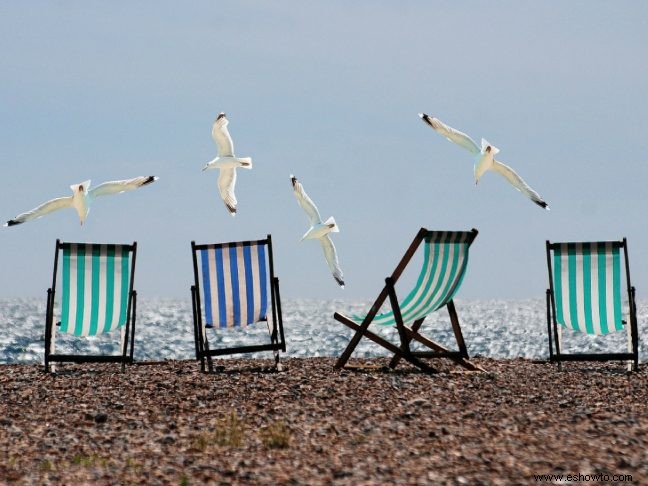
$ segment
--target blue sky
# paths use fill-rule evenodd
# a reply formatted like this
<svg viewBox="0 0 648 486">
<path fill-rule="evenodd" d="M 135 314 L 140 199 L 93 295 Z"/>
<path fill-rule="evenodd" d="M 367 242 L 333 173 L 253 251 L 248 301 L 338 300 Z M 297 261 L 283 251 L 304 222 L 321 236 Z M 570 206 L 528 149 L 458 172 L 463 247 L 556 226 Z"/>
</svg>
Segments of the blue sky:
<svg viewBox="0 0 648 486">
<path fill-rule="evenodd" d="M 355 299 L 374 297 L 418 229 L 480 229 L 461 294 L 464 298 L 514 298 L 543 297 L 547 282 L 544 242 L 628 238 L 633 280 L 640 298 L 648 295 L 648 225 L 644 222 L 647 205 L 648 101 L 648 4 L 641 2 L 373 2 L 107 2 L 0 2 L 0 210 L 4 221 L 51 198 L 70 194 L 69 185 L 91 178 L 94 183 L 143 175 L 159 175 L 158 183 L 131 193 L 97 200 L 83 229 L 71 209 L 13 228 L 0 228 L 0 297 L 44 296 L 51 278 L 55 240 L 99 242 L 139 242 L 136 286 L 141 297 L 188 297 L 192 279 L 190 241 L 211 242 L 274 236 L 276 271 L 286 298 Z M 550 204 L 551 212 L 542 211 L 492 172 L 474 187 L 470 154 L 444 140 L 418 119 L 418 112 L 426 112 L 478 139 L 484 137 L 502 150 L 499 159 L 515 168 Z M 227 112 L 237 155 L 253 157 L 254 170 L 238 172 L 239 214 L 232 220 L 217 195 L 217 171 L 201 172 L 203 165 L 217 154 L 209 131 L 218 112 Z M 342 230 L 333 236 L 348 287 L 340 290 L 330 275 L 317 241 L 297 242 L 307 228 L 307 218 L 295 201 L 288 178 L 297 175 L 325 218 L 333 214 Z"/>
</svg>

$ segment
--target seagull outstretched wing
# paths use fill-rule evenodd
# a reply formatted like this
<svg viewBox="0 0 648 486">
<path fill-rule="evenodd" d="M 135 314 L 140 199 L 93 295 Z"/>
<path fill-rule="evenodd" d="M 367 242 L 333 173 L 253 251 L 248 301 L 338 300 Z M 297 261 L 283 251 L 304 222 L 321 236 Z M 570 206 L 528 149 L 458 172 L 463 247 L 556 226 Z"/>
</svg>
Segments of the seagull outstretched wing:
<svg viewBox="0 0 648 486">
<path fill-rule="evenodd" d="M 67 197 L 56 198 L 46 202 L 31 210 L 23 213 L 10 220 L 5 223 L 5 226 L 12 226 L 26 222 L 35 219 L 39 218 L 47 214 L 60 209 L 70 207 L 72 206 L 73 199 L 72 195 Z"/>
<path fill-rule="evenodd" d="M 159 178 L 155 176 L 140 176 L 132 179 L 106 182 L 99 185 L 94 188 L 90 189 L 88 193 L 91 198 L 95 198 L 101 196 L 116 194 L 127 191 L 136 189 L 142 186 L 152 183 Z"/>
<path fill-rule="evenodd" d="M 308 215 L 311 226 L 321 223 L 321 217 L 317 208 L 305 191 L 301 183 L 292 175 L 290 175 L 294 193 L 299 204 Z"/>
<path fill-rule="evenodd" d="M 541 198 L 539 194 L 532 189 L 512 168 L 494 159 L 492 170 L 498 173 L 506 179 L 518 190 L 528 197 L 535 203 L 541 207 L 549 210 L 547 203 Z"/>
<path fill-rule="evenodd" d="M 232 139 L 227 128 L 229 122 L 224 113 L 220 113 L 213 124 L 212 131 L 212 136 L 218 148 L 219 153 L 219 157 L 234 156 L 233 145 Z"/>
<path fill-rule="evenodd" d="M 339 285 L 344 288 L 345 284 L 343 278 L 343 273 L 340 267 L 338 260 L 336 249 L 329 235 L 327 234 L 319 239 L 323 249 L 326 260 L 334 278 Z"/>
<path fill-rule="evenodd" d="M 228 210 L 233 217 L 236 212 L 237 201 L 234 192 L 236 180 L 236 169 L 232 168 L 227 169 L 225 168 L 221 168 L 217 182 L 221 198 L 222 198 Z"/>
<path fill-rule="evenodd" d="M 475 155 L 480 153 L 480 149 L 477 145 L 468 135 L 445 124 L 436 118 L 430 117 L 426 114 L 419 114 L 420 118 L 437 132 L 450 141 L 462 147 Z"/>
</svg>

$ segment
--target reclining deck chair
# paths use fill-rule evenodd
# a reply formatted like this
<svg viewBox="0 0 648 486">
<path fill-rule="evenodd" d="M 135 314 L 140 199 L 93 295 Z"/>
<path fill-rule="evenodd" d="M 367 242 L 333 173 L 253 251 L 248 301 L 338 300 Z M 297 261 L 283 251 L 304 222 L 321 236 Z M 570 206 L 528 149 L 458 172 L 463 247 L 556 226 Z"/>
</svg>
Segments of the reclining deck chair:
<svg viewBox="0 0 648 486">
<path fill-rule="evenodd" d="M 635 293 L 630 281 L 629 264 L 626 239 L 619 241 L 603 242 L 557 243 L 546 242 L 546 247 L 549 281 L 549 288 L 546 293 L 547 301 L 547 319 L 550 361 L 558 362 L 560 367 L 562 361 L 588 361 L 631 360 L 635 372 L 638 367 L 638 338 Z M 592 335 L 603 335 L 624 329 L 624 325 L 628 334 L 628 352 L 602 353 L 576 353 L 566 354 L 562 352 L 562 328 Z M 629 323 L 622 319 L 622 268 L 620 250 L 623 250 L 629 309 Z"/>
<path fill-rule="evenodd" d="M 453 297 L 459 288 L 467 267 L 469 248 L 478 233 L 475 229 L 468 232 L 460 232 L 430 231 L 422 227 L 391 276 L 385 279 L 385 286 L 370 309 L 369 313 L 364 316 L 345 316 L 336 312 L 333 317 L 356 332 L 335 365 L 338 369 L 344 367 L 363 335 L 382 346 L 394 354 L 389 366 L 394 369 L 401 358 L 425 371 L 432 372 L 437 371 L 419 358 L 447 358 L 471 370 L 482 370 L 469 361 L 466 347 L 453 301 Z M 453 352 L 422 335 L 418 332 L 426 316 L 443 307 L 447 307 L 456 341 L 459 349 Z M 422 268 L 416 284 L 403 301 L 399 303 L 394 286 L 422 242 L 424 251 Z M 371 323 L 382 325 L 396 325 L 400 340 L 399 347 L 367 329 Z M 422 344 L 428 351 L 412 351 L 409 344 L 413 340 Z M 381 314 L 377 314 L 388 296 L 392 310 Z"/>
<path fill-rule="evenodd" d="M 280 371 L 279 352 L 286 350 L 282 320 L 278 278 L 274 276 L 271 235 L 262 240 L 199 245 L 191 241 L 194 272 L 194 284 L 191 288 L 196 355 L 196 359 L 201 361 L 201 370 L 205 372 L 205 359 L 209 370 L 213 371 L 212 357 L 225 355 L 263 351 L 274 351 L 276 369 Z M 269 343 L 227 347 L 210 347 L 207 335 L 209 329 L 241 328 L 265 320 L 269 333 Z M 268 288 L 270 292 L 271 314 L 271 324 L 268 318 Z"/>
<path fill-rule="evenodd" d="M 76 363 L 97 362 L 112 362 L 121 363 L 123 372 L 125 364 L 133 362 L 133 352 L 136 310 L 136 292 L 133 288 L 137 243 L 129 245 L 72 243 L 61 242 L 57 240 L 56 245 L 52 286 L 47 292 L 45 347 L 45 370 L 50 372 L 50 364 L 56 362 L 72 362 Z M 96 355 L 64 354 L 55 354 L 55 348 L 57 331 L 79 337 L 100 335 L 120 328 L 120 354 Z M 54 323 L 55 302 L 59 255 L 63 255 L 60 276 L 61 291 L 60 310 L 60 321 Z"/>
</svg>

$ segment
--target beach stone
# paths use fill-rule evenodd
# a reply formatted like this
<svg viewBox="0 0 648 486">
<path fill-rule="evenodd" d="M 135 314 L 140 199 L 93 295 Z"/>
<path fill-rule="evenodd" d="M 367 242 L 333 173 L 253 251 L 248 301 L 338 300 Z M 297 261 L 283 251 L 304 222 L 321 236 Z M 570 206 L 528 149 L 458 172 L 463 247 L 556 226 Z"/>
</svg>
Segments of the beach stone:
<svg viewBox="0 0 648 486">
<path fill-rule="evenodd" d="M 103 423 L 107 422 L 108 418 L 108 414 L 101 412 L 94 415 L 94 421 L 99 424 L 103 424 Z"/>
</svg>

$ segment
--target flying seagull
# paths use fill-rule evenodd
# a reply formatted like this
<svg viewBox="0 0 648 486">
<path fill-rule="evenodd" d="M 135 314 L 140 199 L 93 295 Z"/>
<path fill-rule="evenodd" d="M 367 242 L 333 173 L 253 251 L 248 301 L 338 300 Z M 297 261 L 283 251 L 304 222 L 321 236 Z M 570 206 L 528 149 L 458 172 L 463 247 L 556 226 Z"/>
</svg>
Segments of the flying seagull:
<svg viewBox="0 0 648 486">
<path fill-rule="evenodd" d="M 12 226 L 36 219 L 54 211 L 65 208 L 73 207 L 77 212 L 82 226 L 89 213 L 91 204 L 96 197 L 115 194 L 135 189 L 153 182 L 159 178 L 155 176 L 142 176 L 126 180 L 112 181 L 103 183 L 92 189 L 90 189 L 91 180 L 69 186 L 73 191 L 73 196 L 62 197 L 50 200 L 27 212 L 20 214 L 14 218 L 6 222 L 4 226 Z"/>
<path fill-rule="evenodd" d="M 225 114 L 221 112 L 216 119 L 212 128 L 212 136 L 218 148 L 219 156 L 206 164 L 203 170 L 220 168 L 220 173 L 217 181 L 220 195 L 224 202 L 226 207 L 232 216 L 235 216 L 237 201 L 234 192 L 236 180 L 236 168 L 240 167 L 248 169 L 252 169 L 252 159 L 249 157 L 239 158 L 234 156 L 233 143 L 227 128 L 229 122 Z"/>
<path fill-rule="evenodd" d="M 426 114 L 419 114 L 419 117 L 436 131 L 450 141 L 462 147 L 470 152 L 475 156 L 474 175 L 476 184 L 478 183 L 483 174 L 489 170 L 493 170 L 502 176 L 518 190 L 529 198 L 535 203 L 541 207 L 549 210 L 547 203 L 510 167 L 494 159 L 494 157 L 500 150 L 482 138 L 481 143 L 481 148 L 466 134 L 451 127 L 445 124 L 436 118 L 430 117 Z"/>
<path fill-rule="evenodd" d="M 299 204 L 304 210 L 308 216 L 311 226 L 309 230 L 303 235 L 300 241 L 307 239 L 319 239 L 323 249 L 326 260 L 334 278 L 339 285 L 344 289 L 343 273 L 339 265 L 336 249 L 329 235 L 330 232 L 339 232 L 339 229 L 333 217 L 328 218 L 323 224 L 318 209 L 306 193 L 302 185 L 295 176 L 290 175 L 293 190 Z"/>
</svg>

